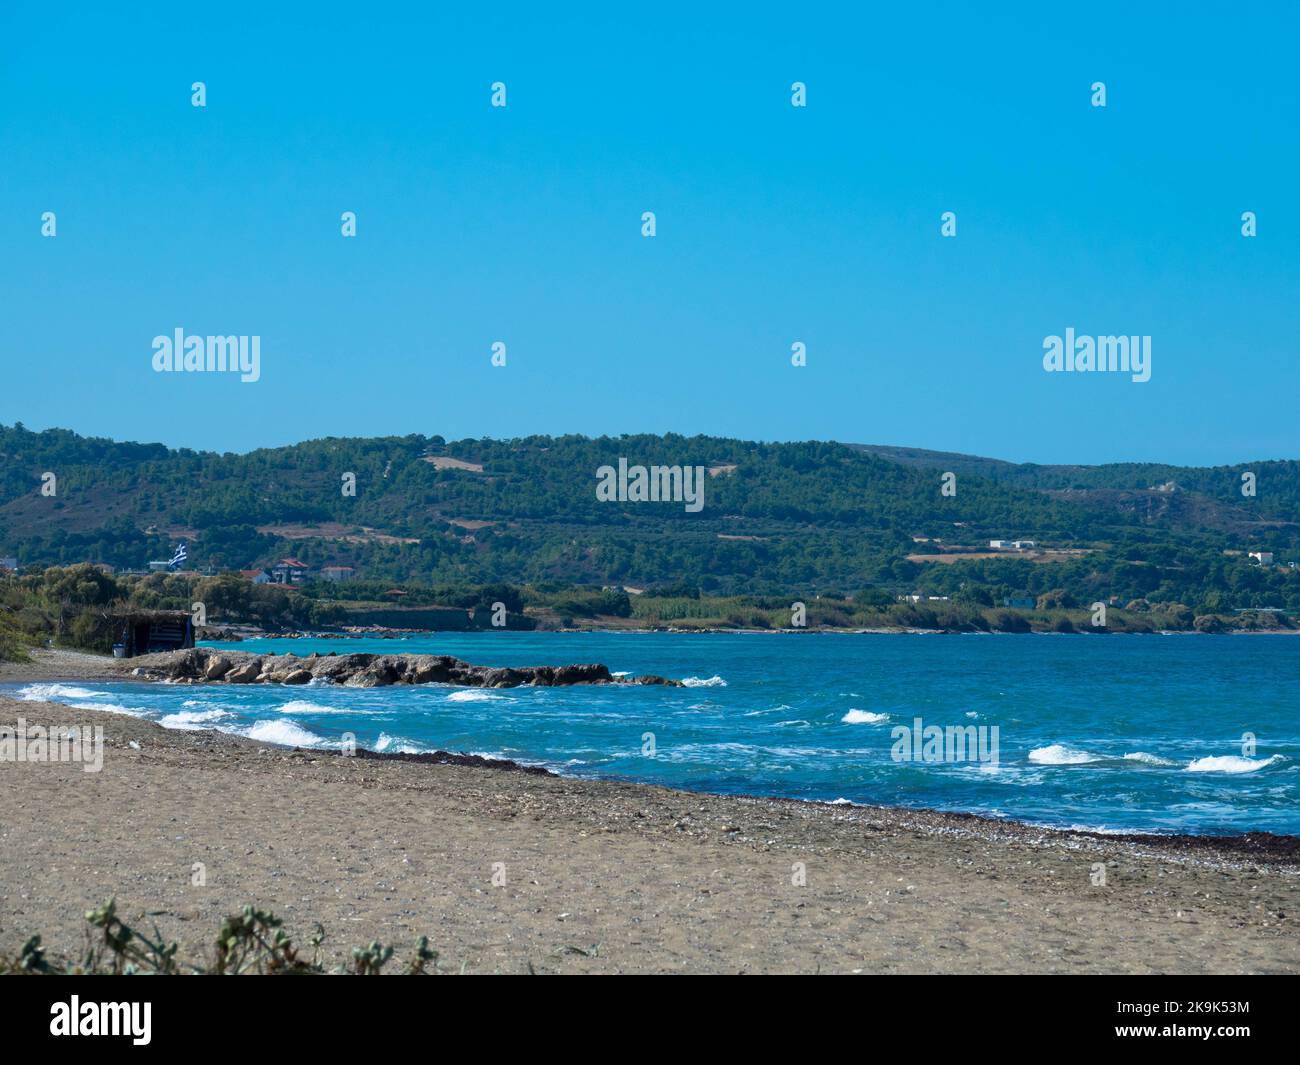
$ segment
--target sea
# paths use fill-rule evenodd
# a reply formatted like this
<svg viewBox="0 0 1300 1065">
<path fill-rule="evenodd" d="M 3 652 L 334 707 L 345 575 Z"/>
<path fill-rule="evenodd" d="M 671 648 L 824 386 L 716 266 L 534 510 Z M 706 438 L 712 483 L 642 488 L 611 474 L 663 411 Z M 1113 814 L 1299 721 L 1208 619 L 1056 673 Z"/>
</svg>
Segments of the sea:
<svg viewBox="0 0 1300 1065">
<path fill-rule="evenodd" d="M 778 633 L 504 633 L 420 634 L 398 639 L 275 639 L 204 645 L 265 653 L 448 653 L 476 664 L 498 666 L 599 662 L 624 675 L 656 674 L 685 681 L 685 687 L 616 685 L 486 690 L 433 685 L 357 689 L 316 683 L 300 687 L 89 682 L 0 684 L 8 695 L 139 716 L 176 729 L 217 729 L 261 741 L 313 749 L 341 748 L 350 743 L 380 752 L 466 752 L 546 767 L 566 776 L 646 782 L 706 792 L 959 811 L 1043 825 L 1111 832 L 1224 835 L 1252 831 L 1300 834 L 1300 637 L 1284 635 L 988 635 Z"/>
</svg>

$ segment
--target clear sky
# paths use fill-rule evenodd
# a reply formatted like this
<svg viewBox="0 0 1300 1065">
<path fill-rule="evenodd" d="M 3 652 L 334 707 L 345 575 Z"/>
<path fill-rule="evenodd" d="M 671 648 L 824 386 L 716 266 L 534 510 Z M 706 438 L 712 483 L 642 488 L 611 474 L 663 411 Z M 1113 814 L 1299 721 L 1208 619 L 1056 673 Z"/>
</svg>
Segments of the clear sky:
<svg viewBox="0 0 1300 1065">
<path fill-rule="evenodd" d="M 591 5 L 556 13 L 547 5 L 218 5 L 10 5 L 0 17 L 0 422 L 235 452 L 325 435 L 694 432 L 773 440 L 813 438 L 916 446 L 1039 462 L 1150 460 L 1211 464 L 1300 456 L 1300 258 L 1295 5 L 1106 4 L 1028 5 Z M 152 339 L 174 331 L 261 336 L 262 380 L 153 372 Z M 1044 372 L 1043 338 L 1072 327 L 1080 334 L 1151 335 L 1152 379 Z M 341 212 L 356 211 L 358 236 L 340 236 Z M 1257 213 L 1258 237 L 1241 236 L 1241 212 Z M 507 84 L 507 108 L 489 106 L 494 81 Z M 957 213 L 957 236 L 940 237 L 942 212 Z M 489 365 L 492 342 L 507 343 L 507 366 Z M 791 107 L 792 82 L 807 83 L 807 107 Z M 807 344 L 808 366 L 789 365 L 794 341 Z M 642 211 L 656 212 L 657 236 L 641 236 Z M 206 83 L 207 107 L 191 106 L 192 82 Z M 57 214 L 57 237 L 40 235 L 44 211 Z M 1105 82 L 1107 107 L 1091 106 L 1093 81 Z"/>
</svg>

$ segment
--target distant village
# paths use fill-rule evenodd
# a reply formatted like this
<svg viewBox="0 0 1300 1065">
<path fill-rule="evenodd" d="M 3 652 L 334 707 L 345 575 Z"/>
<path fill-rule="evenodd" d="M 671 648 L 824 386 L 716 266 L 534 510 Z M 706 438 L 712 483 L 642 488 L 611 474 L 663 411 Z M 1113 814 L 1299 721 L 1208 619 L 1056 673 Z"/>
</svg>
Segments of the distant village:
<svg viewBox="0 0 1300 1065">
<path fill-rule="evenodd" d="M 344 582 L 354 579 L 356 572 L 354 566 L 338 564 L 323 565 L 317 569 L 295 558 L 283 558 L 268 568 L 237 571 L 240 576 L 254 584 L 283 588 L 292 588 L 312 580 L 322 580 L 332 582 Z M 149 562 L 146 569 L 119 569 L 107 563 L 94 562 L 89 564 L 107 574 L 122 576 L 143 576 L 153 573 L 196 573 L 207 576 L 217 575 L 221 571 L 211 566 L 195 569 L 182 569 L 175 560 Z M 0 557 L 0 572 L 17 573 L 20 567 L 17 557 Z"/>
<path fill-rule="evenodd" d="M 909 561 L 930 564 L 947 564 L 968 559 L 995 558 L 1003 555 L 1029 557 L 1041 562 L 1088 554 L 1088 548 L 1050 548 L 1032 539 L 989 539 L 987 550 L 974 545 L 948 543 L 938 537 L 917 534 L 910 538 L 915 545 L 926 545 L 925 551 L 907 555 Z M 913 592 L 895 596 L 898 602 L 917 604 L 948 602 L 951 596 Z M 1032 610 L 1042 606 L 1033 596 L 1003 596 L 1000 605 L 1010 608 Z M 1259 566 L 1268 567 L 1276 565 L 1273 551 L 1249 550 L 1243 552 Z M 1239 608 L 1236 613 L 1283 613 L 1280 607 Z M 1243 550 L 1224 550 L 1226 556 L 1241 556 Z M 1291 561 L 1284 564 L 1291 570 L 1300 568 L 1300 562 Z M 1170 491 L 1173 486 L 1161 486 L 1155 490 Z M 1117 605 L 1118 597 L 1111 596 L 1109 602 Z"/>
<path fill-rule="evenodd" d="M 343 582 L 353 579 L 357 573 L 353 566 L 334 564 L 321 566 L 319 570 L 314 570 L 306 564 L 294 558 L 283 558 L 270 568 L 239 571 L 240 575 L 254 584 L 284 587 L 292 587 L 309 580 L 318 579 L 333 582 Z"/>
</svg>

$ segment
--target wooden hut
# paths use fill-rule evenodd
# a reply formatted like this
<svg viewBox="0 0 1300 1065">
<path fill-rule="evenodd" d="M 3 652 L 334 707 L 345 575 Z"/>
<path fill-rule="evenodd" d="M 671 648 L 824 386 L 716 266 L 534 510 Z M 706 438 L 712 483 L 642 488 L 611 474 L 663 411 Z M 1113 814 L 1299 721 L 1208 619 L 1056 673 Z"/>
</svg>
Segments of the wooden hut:
<svg viewBox="0 0 1300 1065">
<path fill-rule="evenodd" d="M 128 658 L 146 654 L 195 647 L 195 635 L 192 617 L 188 612 L 177 610 L 133 610 L 119 611 L 115 616 L 119 634 L 114 646 L 115 655 Z"/>
</svg>

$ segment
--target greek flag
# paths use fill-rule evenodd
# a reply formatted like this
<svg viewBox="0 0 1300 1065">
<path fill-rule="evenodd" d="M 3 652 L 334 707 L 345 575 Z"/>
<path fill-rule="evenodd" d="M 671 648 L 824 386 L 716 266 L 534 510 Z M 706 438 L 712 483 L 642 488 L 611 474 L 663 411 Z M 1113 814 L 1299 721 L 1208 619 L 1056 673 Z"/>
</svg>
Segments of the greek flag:
<svg viewBox="0 0 1300 1065">
<path fill-rule="evenodd" d="M 168 564 L 173 568 L 177 567 L 185 561 L 187 557 L 185 542 L 181 542 L 178 546 L 172 558 Z"/>
</svg>

